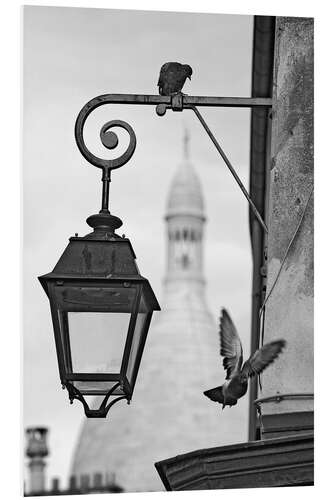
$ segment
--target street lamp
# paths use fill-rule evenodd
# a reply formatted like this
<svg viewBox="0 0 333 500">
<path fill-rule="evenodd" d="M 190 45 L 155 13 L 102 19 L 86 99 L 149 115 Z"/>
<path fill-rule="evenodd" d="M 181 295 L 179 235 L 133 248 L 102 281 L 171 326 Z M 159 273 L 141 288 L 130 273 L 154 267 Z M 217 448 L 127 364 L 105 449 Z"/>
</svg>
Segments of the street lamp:
<svg viewBox="0 0 333 500">
<path fill-rule="evenodd" d="M 113 404 L 122 399 L 131 400 L 150 322 L 154 310 L 160 310 L 159 304 L 147 279 L 140 275 L 135 261 L 136 257 L 129 239 L 116 234 L 115 230 L 122 226 L 122 220 L 109 213 L 109 185 L 111 178 L 111 170 L 121 167 L 132 157 L 136 144 L 135 132 L 127 123 L 119 120 L 113 120 L 102 127 L 100 137 L 105 147 L 112 149 L 117 146 L 118 138 L 111 128 L 120 127 L 128 131 L 130 138 L 129 146 L 123 155 L 113 160 L 103 160 L 87 152 L 82 154 L 94 165 L 103 170 L 102 180 L 103 184 L 102 207 L 99 213 L 88 217 L 87 222 L 93 231 L 83 237 L 70 237 L 68 245 L 51 273 L 38 277 L 49 299 L 53 324 L 60 377 L 63 388 L 67 388 L 71 404 L 75 398 L 82 402 L 87 417 L 105 417 Z M 84 396 L 105 396 L 98 410 L 90 408 Z M 81 151 L 85 149 L 83 139 L 76 137 L 77 143 Z"/>
<path fill-rule="evenodd" d="M 99 213 L 88 217 L 87 222 L 94 231 L 83 237 L 73 236 L 52 272 L 39 278 L 50 302 L 61 382 L 67 388 L 71 403 L 75 398 L 82 402 L 87 417 L 106 417 L 108 410 L 117 401 L 126 398 L 129 404 L 132 395 L 153 310 L 161 310 L 147 279 L 140 275 L 135 260 L 135 255 L 129 240 L 114 233 L 122 224 L 121 220 L 109 212 L 109 186 L 111 178 L 111 171 L 120 167 L 130 160 L 136 148 L 135 133 L 129 124 L 120 120 L 109 121 L 101 128 L 100 137 L 102 144 L 108 149 L 114 149 L 118 144 L 118 136 L 110 129 L 117 127 L 125 129 L 130 137 L 128 148 L 120 157 L 110 160 L 99 158 L 89 151 L 84 140 L 83 129 L 88 116 L 96 109 L 105 104 L 127 104 L 156 106 L 156 113 L 163 117 L 168 109 L 175 111 L 192 110 L 198 118 L 242 191 L 263 230 L 267 233 L 267 226 L 237 174 L 197 107 L 256 107 L 268 109 L 273 105 L 271 98 L 249 98 L 189 96 L 179 93 L 171 96 L 128 94 L 106 94 L 95 97 L 85 104 L 79 113 L 75 126 L 75 137 L 78 148 L 86 160 L 103 171 L 102 180 L 103 184 L 102 207 Z M 84 396 L 105 396 L 99 409 L 90 409 Z"/>
</svg>

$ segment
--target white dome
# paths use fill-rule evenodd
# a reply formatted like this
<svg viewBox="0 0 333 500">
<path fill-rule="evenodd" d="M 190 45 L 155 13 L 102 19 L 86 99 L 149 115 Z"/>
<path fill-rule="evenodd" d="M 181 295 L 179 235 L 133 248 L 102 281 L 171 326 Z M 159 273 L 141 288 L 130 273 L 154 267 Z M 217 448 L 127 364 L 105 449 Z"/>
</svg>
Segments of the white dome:
<svg viewBox="0 0 333 500">
<path fill-rule="evenodd" d="M 191 162 L 186 158 L 179 166 L 173 178 L 169 192 L 167 204 L 167 218 L 179 215 L 191 215 L 204 218 L 204 204 L 200 180 L 197 175 Z"/>
</svg>

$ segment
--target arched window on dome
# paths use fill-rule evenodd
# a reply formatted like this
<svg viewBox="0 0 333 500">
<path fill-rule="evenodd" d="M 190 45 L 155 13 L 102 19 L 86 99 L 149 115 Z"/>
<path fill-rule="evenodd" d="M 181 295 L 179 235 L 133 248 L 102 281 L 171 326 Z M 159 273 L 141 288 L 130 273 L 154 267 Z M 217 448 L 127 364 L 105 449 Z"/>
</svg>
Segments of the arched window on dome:
<svg viewBox="0 0 333 500">
<path fill-rule="evenodd" d="M 183 238 L 185 242 L 188 238 L 189 234 L 188 235 L 188 231 L 187 229 L 183 229 Z"/>
</svg>

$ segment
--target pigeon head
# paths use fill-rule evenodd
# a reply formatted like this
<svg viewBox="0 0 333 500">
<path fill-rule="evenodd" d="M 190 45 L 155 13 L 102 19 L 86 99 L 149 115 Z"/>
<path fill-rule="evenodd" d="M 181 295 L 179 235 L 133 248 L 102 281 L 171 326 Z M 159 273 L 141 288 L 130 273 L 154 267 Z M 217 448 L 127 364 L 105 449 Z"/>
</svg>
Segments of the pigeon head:
<svg viewBox="0 0 333 500">
<path fill-rule="evenodd" d="M 184 70 L 187 78 L 189 78 L 191 81 L 191 77 L 193 72 L 191 66 L 187 65 L 183 65 Z"/>
</svg>

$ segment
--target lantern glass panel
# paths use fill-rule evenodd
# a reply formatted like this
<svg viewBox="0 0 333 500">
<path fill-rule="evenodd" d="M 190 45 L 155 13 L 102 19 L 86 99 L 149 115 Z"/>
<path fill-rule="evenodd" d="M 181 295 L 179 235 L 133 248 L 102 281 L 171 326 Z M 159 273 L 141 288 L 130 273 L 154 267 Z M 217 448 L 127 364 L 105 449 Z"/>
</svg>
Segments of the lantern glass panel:
<svg viewBox="0 0 333 500">
<path fill-rule="evenodd" d="M 72 312 L 68 312 L 68 319 L 72 361 L 72 368 L 74 373 L 120 373 L 121 364 L 130 320 L 131 313 Z"/>
<path fill-rule="evenodd" d="M 72 381 L 73 385 L 78 389 L 79 389 L 82 394 L 89 395 L 106 395 L 113 386 L 115 385 L 116 381 Z M 124 395 L 124 391 L 119 387 L 114 390 L 113 395 Z"/>
<path fill-rule="evenodd" d="M 139 290 L 139 286 L 119 283 L 108 286 L 95 286 L 83 285 L 79 286 L 69 283 L 54 287 L 55 302 L 57 306 L 57 322 L 59 326 L 64 362 L 64 369 L 66 374 L 120 374 L 126 340 L 129 328 L 131 316 L 135 309 L 137 295 Z M 93 382 L 91 390 L 95 390 L 98 386 L 102 390 L 106 390 L 100 382 Z M 85 381 L 84 386 L 91 385 L 90 380 L 88 385 Z"/>
<path fill-rule="evenodd" d="M 152 314 L 148 309 L 144 294 L 142 294 L 139 305 L 134 331 L 130 353 L 126 372 L 127 378 L 131 385 L 133 385 L 135 381 L 136 374 L 139 362 L 141 357 L 141 352 L 138 357 L 138 353 L 142 348 L 145 341 L 148 329 L 148 325 Z"/>
</svg>

